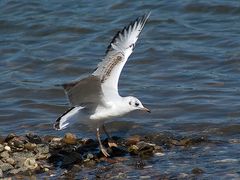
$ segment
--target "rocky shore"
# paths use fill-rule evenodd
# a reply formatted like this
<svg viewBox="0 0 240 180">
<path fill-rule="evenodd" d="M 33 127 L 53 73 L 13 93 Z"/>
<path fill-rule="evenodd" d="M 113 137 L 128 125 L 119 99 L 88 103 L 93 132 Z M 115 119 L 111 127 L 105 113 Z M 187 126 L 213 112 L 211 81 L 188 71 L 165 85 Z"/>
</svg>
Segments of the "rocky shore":
<svg viewBox="0 0 240 180">
<path fill-rule="evenodd" d="M 95 177 L 101 179 L 107 178 L 105 173 L 104 177 L 99 170 L 106 171 L 106 167 L 114 167 L 109 165 L 118 163 L 124 161 L 130 161 L 134 168 L 139 169 L 144 168 L 145 165 L 143 160 L 153 156 L 164 156 L 166 151 L 170 149 L 182 148 L 186 148 L 203 143 L 210 143 L 210 140 L 206 137 L 176 137 L 172 135 L 162 133 L 143 136 L 136 135 L 126 138 L 114 137 L 110 140 L 106 138 L 103 142 L 111 156 L 110 158 L 105 158 L 99 150 L 96 140 L 77 138 L 74 134 L 68 133 L 63 137 L 45 136 L 41 137 L 34 134 L 19 135 L 11 134 L 5 137 L 0 137 L 0 177 L 10 177 L 23 178 L 27 176 L 34 176 L 43 175 L 47 177 L 60 177 L 61 175 L 69 177 L 74 177 L 74 174 L 82 169 L 87 167 L 89 169 L 98 167 L 98 171 L 96 171 Z M 204 173 L 202 169 L 196 168 L 191 171 L 194 174 Z M 110 169 L 109 171 L 114 171 L 114 169 Z"/>
</svg>

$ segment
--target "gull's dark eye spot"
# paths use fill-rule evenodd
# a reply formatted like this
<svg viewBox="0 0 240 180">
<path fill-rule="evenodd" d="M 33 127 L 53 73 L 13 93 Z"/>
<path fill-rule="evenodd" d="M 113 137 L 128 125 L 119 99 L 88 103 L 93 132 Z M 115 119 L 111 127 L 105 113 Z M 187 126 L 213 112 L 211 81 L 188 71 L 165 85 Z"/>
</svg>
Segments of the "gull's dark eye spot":
<svg viewBox="0 0 240 180">
<path fill-rule="evenodd" d="M 137 102 L 136 101 L 135 106 L 139 106 L 139 103 Z"/>
<path fill-rule="evenodd" d="M 132 105 L 131 101 L 129 101 L 129 105 Z"/>
</svg>

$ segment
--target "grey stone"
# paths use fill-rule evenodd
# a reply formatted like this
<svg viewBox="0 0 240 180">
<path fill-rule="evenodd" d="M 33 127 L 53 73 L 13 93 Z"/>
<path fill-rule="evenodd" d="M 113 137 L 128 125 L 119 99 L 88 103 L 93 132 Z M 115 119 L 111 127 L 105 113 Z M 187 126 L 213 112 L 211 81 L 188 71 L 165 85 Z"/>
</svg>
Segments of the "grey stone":
<svg viewBox="0 0 240 180">
<path fill-rule="evenodd" d="M 27 171 L 27 168 L 23 167 L 22 168 L 14 169 L 10 170 L 9 173 L 10 174 L 18 174 L 19 172 L 23 172 Z"/>
<path fill-rule="evenodd" d="M 3 151 L 0 155 L 1 157 L 7 159 L 5 158 L 9 158 L 9 154 L 8 151 Z"/>
<path fill-rule="evenodd" d="M 12 158 L 8 158 L 7 157 L 6 162 L 12 165 L 16 164 L 15 163 L 15 160 Z"/>
<path fill-rule="evenodd" d="M 0 164 L 0 169 L 4 172 L 10 170 L 14 168 L 11 164 L 7 163 L 4 163 Z"/>
<path fill-rule="evenodd" d="M 47 145 L 39 144 L 38 144 L 36 149 L 38 153 L 43 154 L 48 154 L 49 152 L 49 147 Z"/>
</svg>

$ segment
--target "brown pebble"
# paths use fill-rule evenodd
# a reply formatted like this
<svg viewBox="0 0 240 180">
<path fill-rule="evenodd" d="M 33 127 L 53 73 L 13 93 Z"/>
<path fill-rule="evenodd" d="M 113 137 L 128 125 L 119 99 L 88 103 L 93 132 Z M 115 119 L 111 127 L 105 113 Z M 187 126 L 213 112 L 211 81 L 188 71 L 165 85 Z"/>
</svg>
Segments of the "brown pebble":
<svg viewBox="0 0 240 180">
<path fill-rule="evenodd" d="M 136 145 L 141 139 L 142 138 L 138 135 L 136 135 L 129 137 L 127 140 L 127 145 Z"/>
<path fill-rule="evenodd" d="M 26 143 L 24 146 L 25 149 L 32 151 L 36 148 L 37 145 L 34 143 Z"/>
<path fill-rule="evenodd" d="M 76 144 L 77 140 L 76 136 L 75 135 L 70 133 L 66 133 L 63 139 L 62 140 L 64 143 L 69 144 Z"/>
<path fill-rule="evenodd" d="M 193 170 L 192 168 L 192 173 L 195 174 L 201 174 L 205 172 L 201 169 L 199 168 L 194 168 Z"/>
</svg>

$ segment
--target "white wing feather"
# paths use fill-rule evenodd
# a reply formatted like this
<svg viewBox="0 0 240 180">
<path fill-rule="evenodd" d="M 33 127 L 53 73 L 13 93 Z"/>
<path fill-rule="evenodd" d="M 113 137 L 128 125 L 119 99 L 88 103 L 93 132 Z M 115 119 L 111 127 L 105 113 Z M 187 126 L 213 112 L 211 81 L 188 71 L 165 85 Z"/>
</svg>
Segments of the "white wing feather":
<svg viewBox="0 0 240 180">
<path fill-rule="evenodd" d="M 134 21 L 131 23 L 120 32 L 120 31 L 116 34 L 109 46 L 106 52 L 106 55 L 102 62 L 98 65 L 97 69 L 94 71 L 92 75 L 99 77 L 101 81 L 102 86 L 102 90 L 104 95 L 108 94 L 113 94 L 118 95 L 118 82 L 122 69 L 124 66 L 128 58 L 131 54 L 133 51 L 135 44 L 138 39 L 138 37 L 144 26 L 150 14 L 150 13 L 147 14 L 138 18 Z"/>
</svg>

